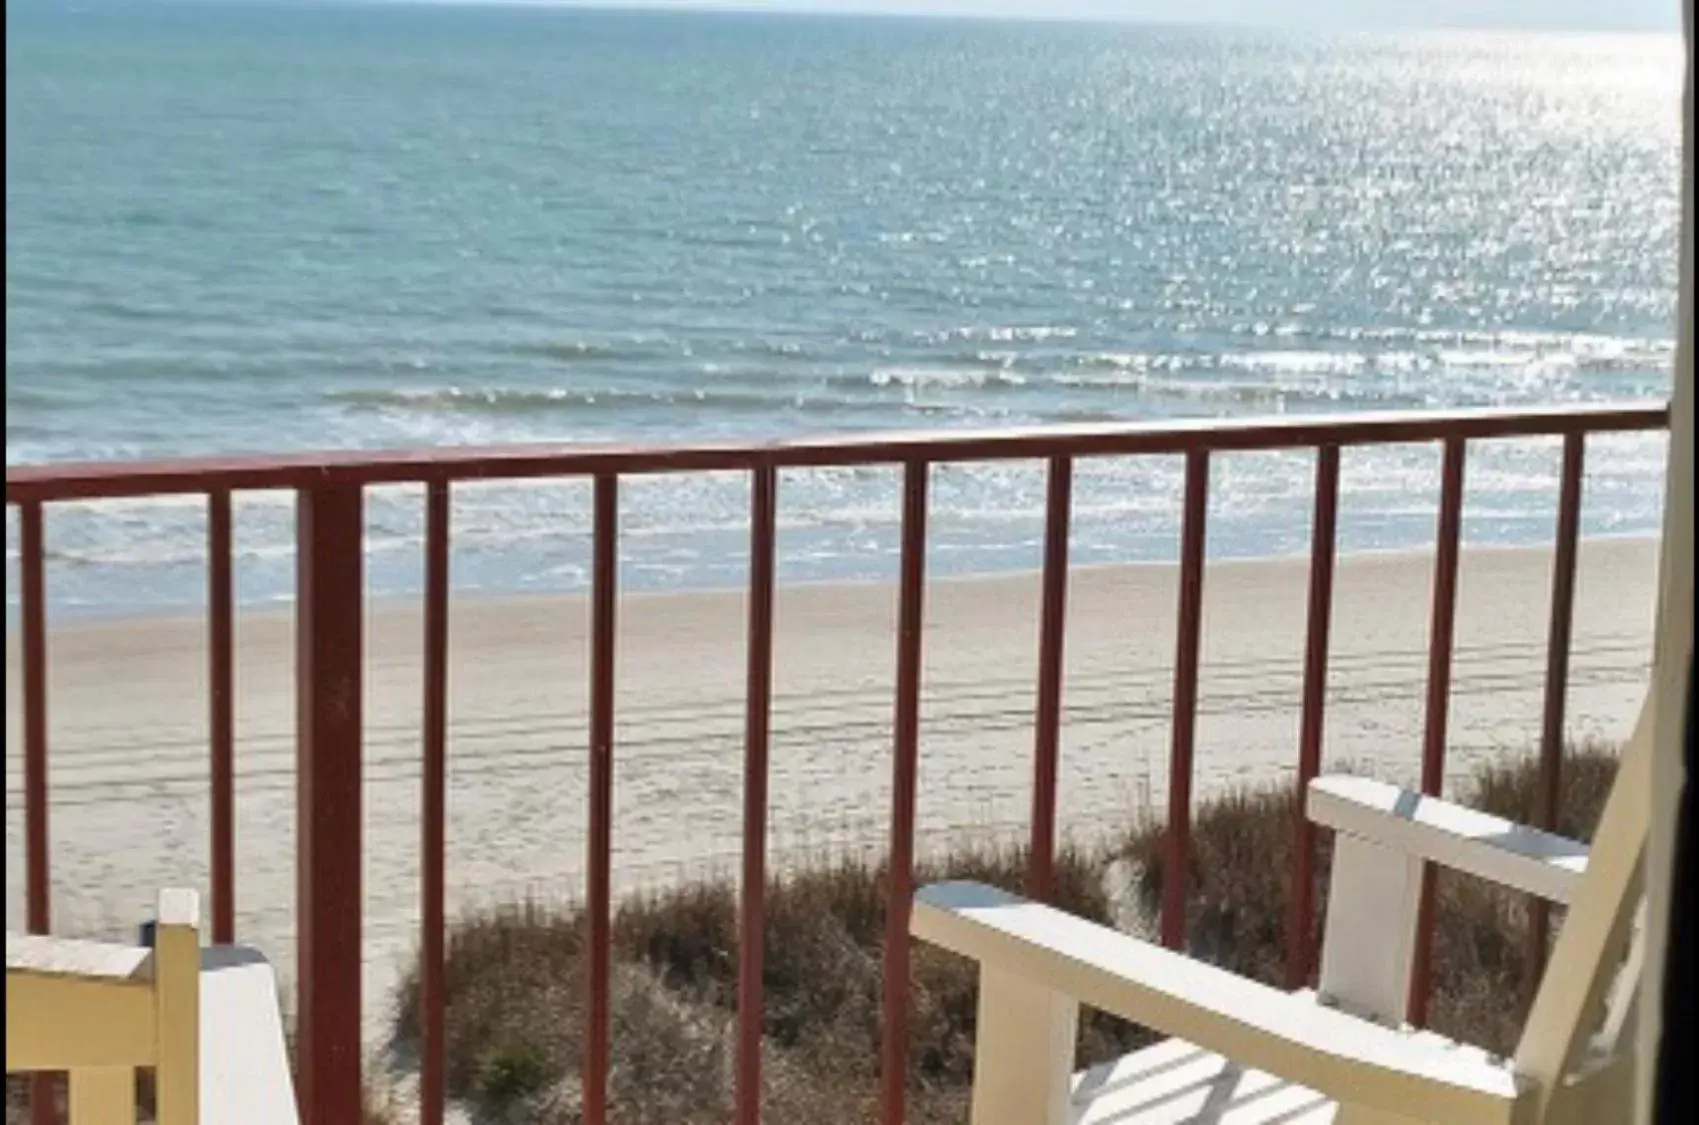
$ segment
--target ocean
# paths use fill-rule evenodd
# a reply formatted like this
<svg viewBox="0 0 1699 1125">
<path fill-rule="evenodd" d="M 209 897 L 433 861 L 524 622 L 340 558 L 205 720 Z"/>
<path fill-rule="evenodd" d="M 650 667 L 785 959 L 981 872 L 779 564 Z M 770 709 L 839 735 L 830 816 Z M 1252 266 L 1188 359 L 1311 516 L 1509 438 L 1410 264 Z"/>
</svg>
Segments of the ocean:
<svg viewBox="0 0 1699 1125">
<path fill-rule="evenodd" d="M 6 463 L 255 451 L 589 440 L 679 441 L 814 433 L 1662 398 L 1670 387 L 1677 274 L 1681 45 L 1677 35 L 1327 34 L 1121 25 L 595 11 L 503 6 L 29 2 L 6 5 Z M 49 593 L 57 612 L 128 613 L 193 608 L 204 587 L 205 516 L 196 502 L 162 500 L 50 510 Z M 556 485 L 462 487 L 454 508 L 456 588 L 507 593 L 580 588 L 587 572 L 588 489 Z M 647 588 L 736 585 L 746 573 L 748 481 L 721 475 L 633 480 L 623 488 L 623 580 Z M 894 576 L 899 499 L 895 472 L 787 472 L 779 500 L 782 579 L 876 579 Z M 938 574 L 1037 566 L 1044 504 L 1040 465 L 938 469 L 929 565 Z M 1174 558 L 1182 467 L 1170 457 L 1082 462 L 1076 486 L 1073 555 L 1081 563 Z M 1306 550 L 1313 459 L 1305 454 L 1220 457 L 1212 477 L 1210 553 L 1219 558 Z M 1340 520 L 1343 550 L 1420 547 L 1433 541 L 1438 451 L 1406 447 L 1346 452 Z M 1473 451 L 1464 532 L 1470 542 L 1539 543 L 1552 537 L 1558 455 L 1554 442 L 1497 442 Z M 1588 534 L 1646 533 L 1659 523 L 1661 436 L 1594 440 L 1583 517 Z M 254 605 L 288 598 L 294 572 L 291 497 L 256 493 L 237 503 L 238 594 Z M 368 513 L 369 588 L 378 596 L 419 588 L 422 519 L 417 489 L 375 492 Z M 8 604 L 15 607 L 16 519 L 8 510 Z"/>
</svg>

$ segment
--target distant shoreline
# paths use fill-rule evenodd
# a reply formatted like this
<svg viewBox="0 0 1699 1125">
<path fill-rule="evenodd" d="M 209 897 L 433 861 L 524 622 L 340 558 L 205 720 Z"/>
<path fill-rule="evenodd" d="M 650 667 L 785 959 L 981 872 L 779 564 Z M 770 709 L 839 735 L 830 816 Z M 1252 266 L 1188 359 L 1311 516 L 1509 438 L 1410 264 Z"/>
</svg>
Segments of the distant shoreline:
<svg viewBox="0 0 1699 1125">
<path fill-rule="evenodd" d="M 49 624 L 51 630 L 165 622 L 205 620 L 206 603 L 135 607 L 67 605 L 53 603 L 49 580 Z M 484 587 L 450 589 L 451 605 L 490 605 L 546 602 L 586 597 L 588 587 L 581 585 L 569 589 L 526 591 L 504 590 Z M 746 583 L 728 583 L 688 586 L 620 586 L 620 599 L 735 594 L 747 589 Z M 928 573 L 928 586 L 941 582 L 966 583 L 1035 577 L 1042 571 L 1036 566 Z M 896 587 L 895 577 L 857 578 L 811 578 L 779 580 L 782 589 Z M 1205 572 L 1218 567 L 1308 561 L 1308 550 L 1278 554 L 1209 554 Z M 238 620 L 291 616 L 296 599 L 288 597 L 236 602 Z M 1070 576 L 1124 568 L 1167 568 L 1177 566 L 1177 558 L 1070 563 Z M 422 589 L 368 593 L 367 604 L 369 612 L 401 610 L 422 604 Z M 1337 552 L 1337 558 L 1413 557 L 1432 558 L 1434 546 L 1363 548 Z M 1485 552 L 1552 552 L 1554 543 L 1463 542 L 1462 550 L 1469 555 Z M 1581 543 L 1657 542 L 1656 534 L 1638 530 L 1584 534 Z M 17 633 L 18 604 L 10 600 L 6 606 L 8 638 Z"/>
</svg>

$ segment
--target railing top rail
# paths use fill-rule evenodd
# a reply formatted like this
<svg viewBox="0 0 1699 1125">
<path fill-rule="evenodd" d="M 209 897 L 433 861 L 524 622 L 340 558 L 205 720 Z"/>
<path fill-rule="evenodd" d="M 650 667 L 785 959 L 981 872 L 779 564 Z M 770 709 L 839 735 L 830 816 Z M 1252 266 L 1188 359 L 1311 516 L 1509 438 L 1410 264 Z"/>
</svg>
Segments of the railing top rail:
<svg viewBox="0 0 1699 1125">
<path fill-rule="evenodd" d="M 456 446 L 396 451 L 339 451 L 138 461 L 82 462 L 8 466 L 5 495 L 8 504 L 241 490 L 295 489 L 317 485 L 369 485 L 593 475 L 887 464 L 1143 454 L 1176 454 L 1201 450 L 1227 452 L 1434 441 L 1450 437 L 1482 439 L 1667 428 L 1667 403 L 1631 403 L 1245 418 L 1209 418 L 977 431 L 906 431 L 705 444 L 521 444 L 493 447 Z"/>
</svg>

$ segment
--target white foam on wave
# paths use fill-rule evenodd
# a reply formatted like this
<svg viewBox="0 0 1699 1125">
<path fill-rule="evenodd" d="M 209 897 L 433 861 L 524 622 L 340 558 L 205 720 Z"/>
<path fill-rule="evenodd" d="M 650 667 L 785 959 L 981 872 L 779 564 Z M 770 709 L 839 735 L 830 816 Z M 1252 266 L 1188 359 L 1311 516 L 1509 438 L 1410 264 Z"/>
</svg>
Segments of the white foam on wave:
<svg viewBox="0 0 1699 1125">
<path fill-rule="evenodd" d="M 1497 334 L 1489 341 L 1228 352 L 1103 351 L 1062 358 L 1045 348 L 1023 366 L 1021 347 L 984 349 L 981 364 L 893 364 L 825 377 L 829 388 L 900 392 L 911 404 L 962 417 L 993 402 L 1031 407 L 1034 418 L 1096 401 L 1133 414 L 1123 397 L 1062 394 L 1062 388 L 1105 389 L 1234 414 L 1355 403 L 1367 406 L 1443 403 L 1619 397 L 1625 384 L 1644 382 L 1656 393 L 1656 377 L 1585 384 L 1581 373 L 1632 368 L 1669 351 L 1660 343 L 1533 334 L 1522 338 Z M 205 498 L 190 495 L 54 504 L 48 520 L 55 602 L 125 601 L 144 574 L 144 598 L 164 589 L 205 590 Z M 457 558 L 480 560 L 465 577 L 478 586 L 526 588 L 566 580 L 590 533 L 588 486 L 581 480 L 470 483 L 455 488 L 454 541 Z M 741 564 L 747 541 L 748 480 L 740 473 L 630 479 L 622 487 L 622 540 L 634 565 L 670 568 L 668 581 L 715 580 Z M 786 470 L 778 529 L 796 551 L 849 568 L 864 550 L 884 559 L 900 525 L 898 474 L 890 467 Z M 965 557 L 1026 542 L 1044 517 L 1042 469 L 1013 464 L 940 466 L 934 478 L 935 534 Z M 1075 517 L 1097 552 L 1138 551 L 1173 532 L 1180 488 L 1172 458 L 1082 460 L 1076 486 Z M 1516 540 L 1549 523 L 1555 496 L 1555 445 L 1548 443 L 1496 443 L 1484 462 L 1471 457 L 1469 520 Z M 1314 473 L 1305 454 L 1236 469 L 1234 455 L 1223 457 L 1211 503 L 1219 522 L 1211 535 L 1228 544 L 1307 516 Z M 1380 449 L 1350 453 L 1341 489 L 1374 523 L 1427 520 L 1437 479 L 1434 458 Z M 294 554 L 294 494 L 276 491 L 237 493 L 237 548 L 245 602 L 278 597 Z M 398 484 L 369 490 L 367 540 L 375 593 L 399 590 L 422 556 L 422 487 Z M 1657 476 L 1659 436 L 1628 435 L 1620 451 L 1589 456 L 1589 494 L 1625 495 Z M 514 422 L 456 419 L 452 434 L 515 441 Z M 396 404 L 494 392 L 438 387 L 390 389 Z M 1631 527 L 1652 509 L 1635 500 L 1610 525 Z M 16 566 L 16 521 L 8 511 L 7 560 Z M 1431 371 L 1455 372 L 1455 379 L 1412 378 Z M 1005 396 L 975 392 L 1027 387 Z"/>
<path fill-rule="evenodd" d="M 1216 364 L 1225 369 L 1265 372 L 1275 375 L 1335 375 L 1346 376 L 1360 373 L 1371 365 L 1373 357 L 1359 353 L 1306 350 L 1262 351 L 1226 354 L 1217 357 Z"/>
<path fill-rule="evenodd" d="M 874 369 L 867 377 L 868 383 L 876 387 L 898 386 L 913 389 L 939 388 L 946 389 L 980 388 L 990 386 L 1021 386 L 1027 384 L 1026 376 L 1012 370 L 990 370 L 970 368 L 907 366 Z"/>
<path fill-rule="evenodd" d="M 907 334 L 907 339 L 920 344 L 941 344 L 957 341 L 987 341 L 997 343 L 1035 343 L 1076 338 L 1079 333 L 1078 327 L 1071 325 L 1042 324 L 1024 325 L 994 325 L 965 325 L 944 329 L 918 330 Z M 866 330 L 855 334 L 857 339 L 869 342 L 887 339 L 886 333 L 876 330 Z"/>
</svg>

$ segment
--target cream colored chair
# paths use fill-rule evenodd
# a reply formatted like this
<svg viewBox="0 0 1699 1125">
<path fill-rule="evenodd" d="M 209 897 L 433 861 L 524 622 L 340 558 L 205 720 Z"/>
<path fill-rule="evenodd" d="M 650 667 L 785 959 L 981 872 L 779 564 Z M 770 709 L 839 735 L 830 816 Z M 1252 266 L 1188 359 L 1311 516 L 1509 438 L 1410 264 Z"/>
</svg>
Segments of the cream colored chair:
<svg viewBox="0 0 1699 1125">
<path fill-rule="evenodd" d="M 193 891 L 170 890 L 160 893 L 153 948 L 7 933 L 6 1060 L 7 1072 L 68 1071 L 70 1125 L 133 1125 L 136 1115 L 136 1068 L 154 1069 L 157 1125 L 297 1125 L 274 972 L 260 953 L 238 945 L 201 949 L 197 939 L 198 897 Z"/>
<path fill-rule="evenodd" d="M 1633 1079 L 1633 1011 L 1640 960 L 1633 917 L 1639 901 L 1650 797 L 1652 708 L 1648 705 L 1626 747 L 1591 848 L 1428 797 L 1354 777 L 1319 777 L 1308 791 L 1307 816 L 1336 833 L 1318 991 L 1285 993 L 1117 931 L 976 883 L 939 883 L 918 892 L 910 925 L 915 936 L 978 961 L 980 986 L 972 1110 L 972 1125 L 1321 1125 L 1471 1125 L 1606 1125 L 1629 1103 Z M 1431 861 L 1561 903 L 1569 909 L 1515 1055 L 1507 1060 L 1403 1025 L 1423 865 Z M 1077 1011 L 1081 1002 L 1175 1037 L 1111 1063 L 1073 1075 Z"/>
</svg>

